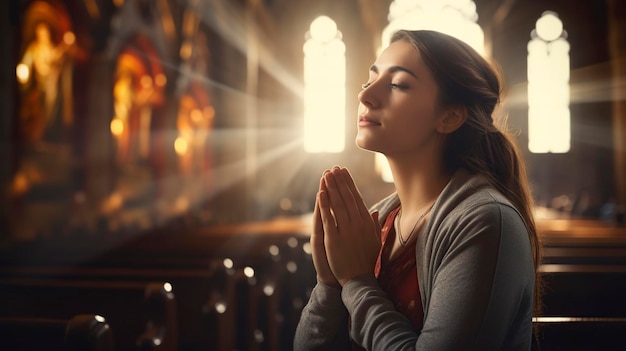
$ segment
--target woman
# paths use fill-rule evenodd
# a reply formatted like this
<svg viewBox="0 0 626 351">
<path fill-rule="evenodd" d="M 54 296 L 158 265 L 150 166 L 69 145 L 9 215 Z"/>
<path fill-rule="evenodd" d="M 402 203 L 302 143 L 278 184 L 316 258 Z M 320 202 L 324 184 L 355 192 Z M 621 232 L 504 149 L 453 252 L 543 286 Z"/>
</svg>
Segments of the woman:
<svg viewBox="0 0 626 351">
<path fill-rule="evenodd" d="M 539 284 L 534 283 L 540 256 L 530 197 L 523 163 L 512 141 L 495 127 L 491 116 L 499 100 L 500 84 L 497 73 L 479 54 L 459 40 L 434 31 L 399 31 L 371 68 L 368 80 L 360 94 L 357 144 L 360 148 L 385 154 L 392 171 L 396 191 L 368 211 L 348 171 L 338 167 L 323 172 L 316 203 L 311 241 L 318 282 L 302 314 L 293 343 L 296 350 L 316 349 L 327 350 L 363 349 L 372 350 L 529 350 L 531 346 L 533 305 Z"/>
</svg>

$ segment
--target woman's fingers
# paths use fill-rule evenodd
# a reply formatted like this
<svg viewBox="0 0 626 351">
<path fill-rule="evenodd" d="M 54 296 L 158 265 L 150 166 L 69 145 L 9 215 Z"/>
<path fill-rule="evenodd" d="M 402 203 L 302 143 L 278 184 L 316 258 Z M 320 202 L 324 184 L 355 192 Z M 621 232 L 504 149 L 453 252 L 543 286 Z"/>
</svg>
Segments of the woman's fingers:
<svg viewBox="0 0 626 351">
<path fill-rule="evenodd" d="M 321 215 L 319 207 L 319 199 L 317 196 L 314 210 L 313 215 L 313 235 L 320 237 L 323 241 L 323 229 Z M 320 181 L 320 187 L 318 191 L 318 194 L 320 190 L 321 192 L 323 181 Z"/>
<path fill-rule="evenodd" d="M 318 195 L 320 212 L 321 217 L 324 231 L 324 234 L 332 236 L 337 234 L 338 230 L 335 217 L 331 211 L 331 209 L 328 191 L 324 190 L 321 190 Z"/>
<path fill-rule="evenodd" d="M 350 221 L 349 209 L 351 200 L 344 198 L 348 195 L 341 189 L 343 185 L 338 183 L 336 174 L 335 174 L 334 170 L 324 174 L 324 180 L 326 188 L 327 203 L 322 206 L 327 205 L 331 209 L 338 228 L 343 223 L 349 223 Z"/>
<path fill-rule="evenodd" d="M 317 277 L 319 281 L 329 285 L 339 285 L 329 265 L 324 242 L 324 227 L 320 207 L 320 194 L 325 188 L 322 181 L 320 181 L 320 186 L 316 200 L 313 216 L 313 225 L 312 234 L 310 239 L 312 248 L 312 256 L 314 265 L 317 273 Z"/>
<path fill-rule="evenodd" d="M 368 211 L 351 177 L 345 168 L 343 169 L 336 167 L 324 174 L 324 178 L 327 186 L 330 204 L 337 218 L 337 222 L 346 221 L 351 221 L 362 220 L 363 215 L 362 210 Z"/>
<path fill-rule="evenodd" d="M 349 172 L 345 169 L 335 167 L 323 174 L 323 183 L 318 194 L 319 214 L 323 226 L 324 236 L 324 244 L 328 264 L 335 278 L 342 285 L 348 280 L 361 274 L 373 272 L 375 263 L 380 249 L 378 214 L 370 214 Z"/>
<path fill-rule="evenodd" d="M 344 181 L 352 196 L 355 206 L 358 211 L 359 217 L 362 220 L 368 219 L 370 216 L 369 210 L 365 204 L 361 195 L 352 177 L 347 168 L 342 168 L 341 173 Z"/>
</svg>

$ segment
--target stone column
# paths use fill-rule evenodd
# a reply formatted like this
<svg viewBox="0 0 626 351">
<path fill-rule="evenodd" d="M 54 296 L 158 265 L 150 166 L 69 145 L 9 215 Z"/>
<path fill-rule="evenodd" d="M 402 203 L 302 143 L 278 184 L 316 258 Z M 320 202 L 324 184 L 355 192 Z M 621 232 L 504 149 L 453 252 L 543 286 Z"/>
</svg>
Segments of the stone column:
<svg viewBox="0 0 626 351">
<path fill-rule="evenodd" d="M 0 52 L 5 53 L 0 56 L 0 95 L 2 99 L 0 106 L 0 190 L 0 244 L 11 237 L 9 229 L 10 193 L 10 186 L 15 166 L 14 132 L 16 90 L 15 59 L 18 55 L 15 41 L 16 33 L 19 29 L 16 22 L 16 1 L 1 1 L 0 6 Z"/>
<path fill-rule="evenodd" d="M 614 156 L 615 176 L 616 180 L 617 200 L 623 211 L 626 210 L 626 2 L 619 0 L 607 0 L 607 17 L 609 41 L 609 50 L 611 62 L 613 81 L 612 93 L 613 105 Z"/>
</svg>

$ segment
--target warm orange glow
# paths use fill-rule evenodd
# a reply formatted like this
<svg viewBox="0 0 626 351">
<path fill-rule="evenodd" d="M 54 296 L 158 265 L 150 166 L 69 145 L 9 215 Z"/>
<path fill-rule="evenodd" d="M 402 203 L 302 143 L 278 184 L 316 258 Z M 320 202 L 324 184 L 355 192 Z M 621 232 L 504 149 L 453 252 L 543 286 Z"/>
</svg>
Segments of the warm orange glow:
<svg viewBox="0 0 626 351">
<path fill-rule="evenodd" d="M 167 79 L 165 75 L 162 73 L 158 73 L 155 78 L 155 82 L 158 87 L 163 87 L 167 83 Z"/>
<path fill-rule="evenodd" d="M 140 82 L 141 86 L 145 88 L 149 88 L 151 87 L 153 82 L 151 77 L 148 75 L 143 75 L 140 80 Z"/>
<path fill-rule="evenodd" d="M 187 41 L 181 47 L 180 51 L 180 55 L 181 59 L 186 60 L 187 60 L 191 57 L 192 51 L 192 47 L 191 42 Z"/>
<path fill-rule="evenodd" d="M 190 205 L 189 199 L 185 196 L 181 196 L 175 201 L 174 208 L 180 213 L 182 213 L 188 210 Z"/>
<path fill-rule="evenodd" d="M 104 200 L 101 206 L 101 209 L 104 214 L 110 214 L 118 210 L 123 206 L 124 200 L 123 196 L 119 193 L 117 192 L 113 192 L 108 198 Z"/>
<path fill-rule="evenodd" d="M 110 126 L 111 133 L 115 136 L 118 137 L 122 135 L 124 131 L 124 123 L 121 119 L 117 118 L 115 118 L 111 121 Z"/>
<path fill-rule="evenodd" d="M 193 109 L 190 114 L 191 119 L 194 123 L 198 124 L 202 121 L 203 117 L 203 114 L 201 110 L 197 109 Z"/>
<path fill-rule="evenodd" d="M 68 45 L 73 45 L 75 42 L 75 38 L 76 40 L 74 33 L 70 31 L 69 31 L 65 33 L 64 32 L 63 39 L 64 43 Z"/>
<path fill-rule="evenodd" d="M 30 183 L 26 176 L 22 173 L 18 173 L 14 178 L 12 188 L 12 192 L 15 194 L 24 194 L 30 187 Z"/>
<path fill-rule="evenodd" d="M 28 80 L 30 75 L 30 71 L 28 66 L 25 64 L 21 63 L 17 65 L 16 70 L 16 74 L 17 78 L 20 83 L 24 84 L 29 81 Z"/>
<path fill-rule="evenodd" d="M 211 120 L 213 119 L 215 115 L 215 111 L 213 107 L 211 106 L 207 106 L 209 107 L 205 107 L 203 113 L 204 111 L 204 115 L 208 118 L 207 119 Z"/>
<path fill-rule="evenodd" d="M 175 141 L 174 146 L 176 153 L 180 156 L 185 155 L 187 152 L 189 146 L 187 141 L 186 139 L 182 137 L 178 137 Z"/>
</svg>

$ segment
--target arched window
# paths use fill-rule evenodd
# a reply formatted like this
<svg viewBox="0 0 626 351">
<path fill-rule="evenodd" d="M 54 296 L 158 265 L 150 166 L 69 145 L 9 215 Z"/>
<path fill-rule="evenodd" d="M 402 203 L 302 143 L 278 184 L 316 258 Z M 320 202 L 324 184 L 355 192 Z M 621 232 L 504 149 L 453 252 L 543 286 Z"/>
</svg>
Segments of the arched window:
<svg viewBox="0 0 626 351">
<path fill-rule="evenodd" d="M 415 30 L 435 30 L 453 36 L 467 43 L 480 53 L 484 55 L 484 33 L 476 22 L 478 18 L 474 1 L 470 0 L 395 0 L 390 4 L 389 15 L 389 24 L 383 31 L 382 46 L 386 46 L 394 32 L 400 29 Z"/>
<path fill-rule="evenodd" d="M 467 43 L 484 56 L 484 33 L 476 22 L 478 18 L 474 1 L 470 0 L 394 0 L 390 5 L 388 26 L 383 30 L 381 50 L 388 45 L 394 32 L 401 29 L 412 30 L 435 30 L 455 37 Z M 376 170 L 386 182 L 393 182 L 392 175 L 384 155 L 376 153 Z"/>
<path fill-rule="evenodd" d="M 563 29 L 563 24 L 556 13 L 547 10 L 536 22 L 536 27 L 531 33 L 531 39 L 528 44 L 528 98 L 529 110 L 528 114 L 529 134 L 529 150 L 534 153 L 564 153 L 570 150 L 570 113 L 569 106 L 570 94 L 569 87 L 570 65 L 569 52 L 570 46 L 566 38 L 566 33 Z"/>
<path fill-rule="evenodd" d="M 342 40 L 342 35 L 334 21 L 326 16 L 320 16 L 311 23 L 310 29 L 306 34 L 306 41 L 303 47 L 304 55 L 304 145 L 305 151 L 313 153 L 322 152 L 340 152 L 344 150 L 345 144 L 345 45 Z"/>
</svg>

